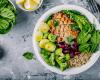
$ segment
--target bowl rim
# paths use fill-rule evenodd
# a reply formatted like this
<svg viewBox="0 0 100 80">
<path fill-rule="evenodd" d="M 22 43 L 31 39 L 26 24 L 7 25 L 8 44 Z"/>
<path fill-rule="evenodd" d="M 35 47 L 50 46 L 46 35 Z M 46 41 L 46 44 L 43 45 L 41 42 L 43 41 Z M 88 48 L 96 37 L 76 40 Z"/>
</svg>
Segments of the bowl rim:
<svg viewBox="0 0 100 80">
<path fill-rule="evenodd" d="M 13 6 L 15 8 L 16 10 L 16 8 L 14 4 L 11 0 L 8 0 Z"/>
<path fill-rule="evenodd" d="M 100 25 L 98 21 L 94 15 L 86 9 L 82 7 L 74 5 L 70 5 L 68 4 L 66 5 L 61 5 L 54 7 L 50 9 L 42 15 L 38 21 L 37 22 L 34 29 L 33 34 L 32 41 L 35 54 L 39 62 L 49 70 L 56 73 L 64 75 L 73 75 L 78 74 L 85 71 L 91 67 L 92 65 L 93 67 L 93 65 L 98 59 L 100 55 L 100 50 L 93 54 L 90 59 L 86 64 L 81 66 L 82 67 L 72 68 L 66 69 L 66 70 L 62 72 L 63 71 L 61 71 L 55 67 L 53 67 L 49 65 L 45 62 L 40 54 L 39 49 L 39 48 L 36 41 L 35 40 L 35 33 L 36 33 L 41 21 L 42 21 L 48 17 L 46 16 L 50 16 L 49 15 L 60 11 L 65 9 L 74 10 L 81 12 L 83 14 L 90 20 L 91 17 L 91 21 L 89 22 L 94 23 L 95 23 L 98 30 L 99 29 L 100 29 L 99 27 Z"/>
<path fill-rule="evenodd" d="M 40 2 L 36 8 L 32 10 L 28 10 L 23 8 L 20 4 L 17 4 L 18 7 L 24 11 L 29 12 L 36 11 L 39 7 L 40 9 L 41 4 L 42 6 L 43 0 L 40 0 Z"/>
</svg>

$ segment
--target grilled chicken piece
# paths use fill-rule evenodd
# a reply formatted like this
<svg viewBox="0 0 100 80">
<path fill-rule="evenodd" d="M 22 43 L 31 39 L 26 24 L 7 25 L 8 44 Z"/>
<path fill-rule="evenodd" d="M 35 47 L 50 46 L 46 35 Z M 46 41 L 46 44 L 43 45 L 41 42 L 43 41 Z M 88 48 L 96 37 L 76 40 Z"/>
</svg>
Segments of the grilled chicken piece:
<svg viewBox="0 0 100 80">
<path fill-rule="evenodd" d="M 53 20 L 52 18 L 50 28 L 51 33 L 59 37 L 57 39 L 58 44 L 59 42 L 63 42 L 64 41 L 64 37 L 73 36 L 73 38 L 77 38 L 79 32 L 75 30 L 72 30 L 70 27 L 71 24 L 75 24 L 74 23 L 66 14 L 59 12 L 57 14 L 56 12 L 53 16 Z M 55 20 L 59 22 L 59 26 L 55 27 L 54 24 L 54 22 Z"/>
</svg>

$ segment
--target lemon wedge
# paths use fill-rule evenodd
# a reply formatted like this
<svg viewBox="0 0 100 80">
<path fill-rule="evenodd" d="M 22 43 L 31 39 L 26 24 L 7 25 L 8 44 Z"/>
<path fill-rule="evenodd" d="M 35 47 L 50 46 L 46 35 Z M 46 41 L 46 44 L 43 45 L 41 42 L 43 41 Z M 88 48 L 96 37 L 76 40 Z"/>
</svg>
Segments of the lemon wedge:
<svg viewBox="0 0 100 80">
<path fill-rule="evenodd" d="M 30 10 L 34 10 L 38 5 L 35 1 L 31 0 L 26 0 L 26 2 L 24 4 L 25 9 Z"/>
<path fill-rule="evenodd" d="M 16 4 L 21 4 L 25 2 L 25 0 L 16 0 Z"/>
</svg>

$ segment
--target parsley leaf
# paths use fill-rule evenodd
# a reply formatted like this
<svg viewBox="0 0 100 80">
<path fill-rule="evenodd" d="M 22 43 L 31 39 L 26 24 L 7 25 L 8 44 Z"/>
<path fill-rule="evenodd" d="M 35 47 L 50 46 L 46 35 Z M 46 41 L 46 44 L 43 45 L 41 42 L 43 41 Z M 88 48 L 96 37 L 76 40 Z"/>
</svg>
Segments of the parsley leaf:
<svg viewBox="0 0 100 80">
<path fill-rule="evenodd" d="M 57 27 L 59 25 L 59 21 L 55 20 L 54 21 L 54 26 Z"/>
<path fill-rule="evenodd" d="M 74 39 L 73 36 L 68 36 L 70 37 L 66 37 L 64 38 L 66 43 L 70 44 L 70 45 L 74 43 Z"/>
</svg>

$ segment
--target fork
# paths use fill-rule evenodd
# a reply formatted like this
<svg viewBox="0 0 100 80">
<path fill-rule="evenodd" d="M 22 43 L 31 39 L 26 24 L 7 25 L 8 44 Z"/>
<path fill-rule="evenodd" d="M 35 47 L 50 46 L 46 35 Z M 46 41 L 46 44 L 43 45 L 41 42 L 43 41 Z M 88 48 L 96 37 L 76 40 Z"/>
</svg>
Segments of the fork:
<svg viewBox="0 0 100 80">
<path fill-rule="evenodd" d="M 100 14 L 99 16 L 100 12 L 95 1 L 93 0 L 87 0 L 87 1 L 89 5 L 89 7 L 91 11 L 96 17 L 99 21 L 100 23 Z"/>
</svg>

